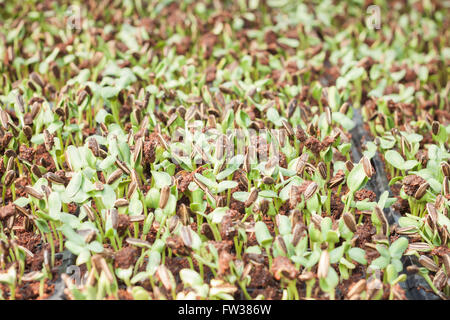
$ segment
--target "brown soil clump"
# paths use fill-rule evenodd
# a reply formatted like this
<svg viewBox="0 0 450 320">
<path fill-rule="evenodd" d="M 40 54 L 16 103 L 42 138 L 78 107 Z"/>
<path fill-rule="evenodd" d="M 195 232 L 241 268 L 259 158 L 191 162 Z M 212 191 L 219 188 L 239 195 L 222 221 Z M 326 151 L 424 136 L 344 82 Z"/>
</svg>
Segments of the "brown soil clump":
<svg viewBox="0 0 450 320">
<path fill-rule="evenodd" d="M 0 208 L 0 220 L 2 220 L 10 217 L 14 215 L 15 213 L 15 206 L 13 203 L 9 203 L 9 204 Z"/>
<path fill-rule="evenodd" d="M 424 179 L 419 176 L 415 175 L 407 175 L 403 180 L 403 187 L 406 194 L 413 197 L 419 187 L 421 185 L 426 182 Z"/>
<path fill-rule="evenodd" d="M 33 162 L 35 151 L 33 148 L 28 148 L 24 145 L 20 145 L 19 150 L 19 158 L 27 161 L 31 163 Z"/>
<path fill-rule="evenodd" d="M 118 251 L 115 255 L 114 260 L 114 264 L 115 268 L 119 268 L 126 269 L 135 264 L 138 258 L 138 251 L 136 248 L 132 247 L 125 247 Z"/>
<path fill-rule="evenodd" d="M 306 141 L 305 144 L 306 148 L 307 148 L 317 156 L 319 156 L 319 154 L 322 149 L 322 144 L 317 138 L 313 137 L 309 137 Z"/>
<path fill-rule="evenodd" d="M 372 202 L 376 201 L 376 195 L 373 191 L 366 189 L 362 189 L 355 192 L 355 200 L 357 201 L 361 201 L 367 199 L 368 199 L 368 201 Z"/>
</svg>

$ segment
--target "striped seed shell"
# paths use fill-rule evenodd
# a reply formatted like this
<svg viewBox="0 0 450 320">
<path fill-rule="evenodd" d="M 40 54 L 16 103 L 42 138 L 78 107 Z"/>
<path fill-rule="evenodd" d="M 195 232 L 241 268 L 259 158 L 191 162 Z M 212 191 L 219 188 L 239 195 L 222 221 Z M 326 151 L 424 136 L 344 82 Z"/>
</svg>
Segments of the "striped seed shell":
<svg viewBox="0 0 450 320">
<path fill-rule="evenodd" d="M 328 187 L 329 188 L 331 189 L 341 184 L 345 181 L 345 176 L 341 175 L 338 175 L 329 180 Z"/>
<path fill-rule="evenodd" d="M 123 198 L 120 198 L 118 199 L 114 202 L 114 206 L 118 208 L 119 207 L 123 207 L 128 206 L 129 202 L 128 200 Z"/>
<path fill-rule="evenodd" d="M 25 274 L 21 277 L 21 280 L 25 282 L 31 282 L 40 280 L 44 274 L 40 271 L 32 271 Z"/>
<path fill-rule="evenodd" d="M 430 183 L 426 182 L 422 184 L 421 184 L 417 190 L 414 195 L 415 198 L 419 200 L 420 199 L 425 195 L 426 191 L 428 188 Z"/>
<path fill-rule="evenodd" d="M 350 103 L 346 102 L 340 107 L 339 112 L 345 115 L 347 112 L 349 108 L 349 104 Z"/>
<path fill-rule="evenodd" d="M 285 128 L 287 132 L 289 136 L 290 137 L 294 137 L 295 135 L 295 133 L 291 125 L 286 120 L 282 120 L 282 124 L 284 128 L 284 130 Z"/>
<path fill-rule="evenodd" d="M 129 217 L 129 221 L 132 222 L 140 222 L 145 220 L 145 215 L 141 214 L 142 215 L 134 215 Z"/>
<path fill-rule="evenodd" d="M 366 280 L 364 279 L 362 279 L 360 280 L 352 286 L 351 287 L 348 292 L 347 296 L 350 297 L 354 296 L 354 295 L 362 293 L 366 288 Z"/>
<path fill-rule="evenodd" d="M 17 156 L 16 152 L 12 149 L 8 149 L 4 152 L 4 156 L 5 155 L 9 158 L 15 158 Z"/>
<path fill-rule="evenodd" d="M 345 163 L 346 168 L 349 172 L 353 170 L 354 166 L 354 165 L 351 161 L 347 160 Z"/>
<path fill-rule="evenodd" d="M 12 183 L 14 180 L 16 175 L 14 170 L 9 170 L 5 175 L 5 177 L 4 182 L 5 186 L 9 187 Z"/>
<path fill-rule="evenodd" d="M 125 162 L 120 160 L 121 159 L 116 159 L 115 163 L 125 174 L 130 175 L 131 173 L 130 169 L 128 167 Z"/>
<path fill-rule="evenodd" d="M 41 189 L 44 193 L 46 197 L 47 198 L 48 198 L 52 191 L 47 185 L 41 185 Z"/>
<path fill-rule="evenodd" d="M 50 271 L 50 253 L 48 249 L 45 249 L 43 253 L 44 263 L 45 268 L 49 271 Z"/>
<path fill-rule="evenodd" d="M 437 222 L 438 217 L 438 213 L 436 208 L 433 204 L 429 203 L 426 204 L 426 209 L 430 217 L 434 224 L 438 223 Z"/>
<path fill-rule="evenodd" d="M 179 208 L 177 212 L 179 213 L 181 220 L 181 221 L 183 225 L 187 225 L 189 224 L 190 216 L 188 207 L 184 204 L 182 203 Z"/>
<path fill-rule="evenodd" d="M 31 110 L 31 118 L 34 119 L 40 111 L 41 109 L 41 104 L 37 101 L 33 103 Z"/>
<path fill-rule="evenodd" d="M 157 269 L 157 274 L 160 280 L 164 287 L 167 291 L 171 291 L 173 287 L 172 281 L 172 277 L 173 277 L 169 269 L 163 265 L 159 265 Z"/>
<path fill-rule="evenodd" d="M 450 193 L 450 183 L 449 179 L 450 179 L 448 176 L 445 176 L 443 180 L 443 185 L 442 189 L 443 195 L 447 197 Z"/>
<path fill-rule="evenodd" d="M 426 268 L 431 271 L 436 272 L 440 269 L 439 268 L 432 259 L 424 255 L 421 255 L 419 258 L 419 263 Z"/>
<path fill-rule="evenodd" d="M 138 138 L 135 145 L 133 153 L 133 161 L 136 163 L 138 159 L 139 155 L 140 155 L 143 148 L 143 140 L 142 138 Z"/>
<path fill-rule="evenodd" d="M 83 101 L 84 101 L 88 94 L 86 90 L 82 90 L 78 93 L 76 103 L 77 105 L 81 105 Z"/>
<path fill-rule="evenodd" d="M 444 176 L 449 177 L 450 177 L 450 165 L 448 164 L 449 163 L 444 161 L 440 163 L 441 170 L 444 175 Z"/>
<path fill-rule="evenodd" d="M 45 174 L 45 178 L 51 182 L 53 183 L 60 184 L 65 184 L 65 180 L 56 174 L 52 172 L 48 172 Z"/>
<path fill-rule="evenodd" d="M 318 188 L 318 184 L 315 182 L 311 182 L 308 186 L 304 192 L 304 195 L 305 201 L 309 200 L 314 195 Z"/>
<path fill-rule="evenodd" d="M 389 226 L 388 222 L 384 213 L 380 208 L 379 206 L 375 206 L 375 207 L 374 211 L 378 219 L 382 224 L 383 230 L 383 234 L 387 234 Z"/>
<path fill-rule="evenodd" d="M 331 109 L 328 107 L 326 107 L 325 110 L 326 120 L 329 126 L 330 125 L 332 124 L 332 116 Z"/>
<path fill-rule="evenodd" d="M 270 203 L 269 202 L 267 199 L 262 199 L 259 203 L 259 207 L 260 211 L 262 214 L 266 214 L 268 211 Z"/>
<path fill-rule="evenodd" d="M 32 72 L 30 75 L 31 80 L 41 87 L 42 88 L 46 87 L 45 86 L 45 84 L 43 80 L 36 72 Z"/>
<path fill-rule="evenodd" d="M 170 193 L 170 187 L 167 185 L 165 185 L 161 190 L 160 196 L 159 207 L 162 209 L 164 209 L 168 201 Z"/>
<path fill-rule="evenodd" d="M 245 202 L 245 207 L 248 207 L 252 205 L 256 200 L 258 196 L 259 190 L 255 188 L 253 188 L 249 195 L 247 200 Z"/>
<path fill-rule="evenodd" d="M 431 249 L 430 245 L 428 243 L 424 242 L 414 242 L 409 244 L 408 247 L 409 250 L 420 251 L 430 251 Z"/>
<path fill-rule="evenodd" d="M 183 242 L 187 247 L 192 248 L 193 242 L 192 236 L 191 234 L 191 230 L 189 226 L 185 226 L 183 225 L 180 229 L 180 235 L 183 241 Z"/>
<path fill-rule="evenodd" d="M 34 188 L 30 186 L 25 186 L 24 189 L 25 192 L 35 198 L 40 200 L 44 198 L 44 195 L 40 192 Z"/>
<path fill-rule="evenodd" d="M 160 133 L 158 133 L 157 136 L 159 142 L 163 147 L 165 150 L 169 150 L 169 147 L 167 143 Z"/>
<path fill-rule="evenodd" d="M 96 219 L 96 218 L 95 214 L 91 208 L 88 204 L 84 204 L 82 205 L 86 212 L 89 220 L 91 221 L 95 221 Z"/>
<path fill-rule="evenodd" d="M 311 216 L 311 222 L 313 222 L 316 228 L 321 229 L 321 224 L 323 219 L 322 216 L 321 216 L 317 214 L 312 213 Z"/>
<path fill-rule="evenodd" d="M 53 135 L 46 129 L 45 128 L 43 132 L 44 138 L 44 144 L 48 152 L 49 151 L 52 149 L 52 148 L 54 144 Z"/>
<path fill-rule="evenodd" d="M 448 277 L 441 267 L 434 277 L 433 281 L 433 285 L 439 290 L 444 290 L 442 289 L 446 286 L 448 279 Z"/>
<path fill-rule="evenodd" d="M 24 101 L 22 95 L 18 94 L 16 97 L 16 102 L 18 106 L 21 113 L 25 113 L 25 106 Z"/>
<path fill-rule="evenodd" d="M 133 181 L 129 184 L 127 194 L 127 198 L 130 199 L 135 191 L 136 191 L 137 185 L 138 184 L 134 181 Z"/>
<path fill-rule="evenodd" d="M 169 225 L 169 232 L 171 233 L 175 232 L 174 231 L 180 223 L 180 219 L 176 214 L 169 219 L 168 227 Z M 142 215 L 143 218 L 146 218 L 144 217 L 146 216 Z"/>
<path fill-rule="evenodd" d="M 370 178 L 374 173 L 374 170 L 372 164 L 371 164 L 369 159 L 365 156 L 363 156 L 361 160 L 363 165 L 364 173 L 365 171 L 366 176 Z"/>
<path fill-rule="evenodd" d="M 99 155 L 99 150 L 100 148 L 96 139 L 97 138 L 91 137 L 88 141 L 88 147 L 92 152 L 95 157 L 98 157 Z"/>
<path fill-rule="evenodd" d="M 7 164 L 6 171 L 14 170 L 15 166 L 15 159 L 12 157 L 11 156 L 8 160 Z"/>
<path fill-rule="evenodd" d="M 134 238 L 130 238 L 130 237 L 125 240 L 128 244 L 139 247 L 145 247 L 149 248 L 151 247 L 151 243 L 145 240 Z"/>
<path fill-rule="evenodd" d="M 286 244 L 282 236 L 280 235 L 279 235 L 275 238 L 275 242 L 280 250 L 284 253 L 282 254 L 287 254 L 287 249 Z"/>
<path fill-rule="evenodd" d="M 109 210 L 109 214 L 111 219 L 112 227 L 113 229 L 117 230 L 119 223 L 119 214 L 117 210 L 118 209 L 113 208 Z"/>
<path fill-rule="evenodd" d="M 327 178 L 327 168 L 324 162 L 321 161 L 317 166 L 319 172 L 322 178 L 322 179 L 326 180 Z"/>
<path fill-rule="evenodd" d="M 448 254 L 446 254 L 442 256 L 443 264 L 444 265 L 447 276 L 450 277 L 450 254 L 446 253 Z"/>
<path fill-rule="evenodd" d="M 293 246 L 296 247 L 301 238 L 304 236 L 305 232 L 305 226 L 301 223 L 296 223 L 293 229 L 292 234 L 293 234 L 292 243 Z"/>
<path fill-rule="evenodd" d="M 104 274 L 105 274 L 106 278 L 110 284 L 114 282 L 114 277 L 105 259 L 106 258 L 101 257 L 99 262 L 100 262 L 101 269 Z"/>
<path fill-rule="evenodd" d="M 329 254 L 327 250 L 323 250 L 320 257 L 317 272 L 317 276 L 320 278 L 325 278 L 327 277 L 330 265 L 330 259 Z"/>
<path fill-rule="evenodd" d="M 417 233 L 417 228 L 414 226 L 406 226 L 408 227 L 404 227 L 398 228 L 396 229 L 396 233 L 402 235 L 408 235 L 412 234 Z"/>
<path fill-rule="evenodd" d="M 355 219 L 353 215 L 354 214 L 348 213 L 350 212 L 345 212 L 343 215 L 344 222 L 347 227 L 353 232 L 355 232 L 357 231 L 357 227 Z"/>
<path fill-rule="evenodd" d="M 107 183 L 108 185 L 113 183 L 122 176 L 123 172 L 120 168 L 118 169 L 117 169 L 113 172 L 111 174 L 106 181 L 106 185 Z"/>
<path fill-rule="evenodd" d="M 440 127 L 440 123 L 437 121 L 433 121 L 432 124 L 432 132 L 434 135 L 438 135 L 439 133 Z"/>
<path fill-rule="evenodd" d="M 22 131 L 26 137 L 28 139 L 26 140 L 31 140 L 31 139 L 33 135 L 33 131 L 31 127 L 27 125 L 25 125 L 22 129 Z"/>
<path fill-rule="evenodd" d="M 2 109 L 0 109 L 0 122 L 4 130 L 8 130 L 9 128 L 9 117 L 6 111 Z"/>
<path fill-rule="evenodd" d="M 271 185 L 275 183 L 275 180 L 270 176 L 264 176 L 262 180 L 263 183 L 267 185 Z"/>
</svg>

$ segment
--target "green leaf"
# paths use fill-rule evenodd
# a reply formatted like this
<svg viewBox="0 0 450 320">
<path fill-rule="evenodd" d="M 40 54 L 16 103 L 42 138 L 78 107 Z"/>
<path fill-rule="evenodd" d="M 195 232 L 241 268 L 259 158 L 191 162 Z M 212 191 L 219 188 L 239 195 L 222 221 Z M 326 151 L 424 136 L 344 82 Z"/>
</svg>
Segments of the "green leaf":
<svg viewBox="0 0 450 320">
<path fill-rule="evenodd" d="M 279 227 L 279 233 L 282 235 L 287 235 L 291 233 L 291 221 L 288 216 L 284 215 L 279 215 L 279 224 L 278 229 Z"/>
<path fill-rule="evenodd" d="M 104 251 L 104 247 L 103 246 L 100 242 L 96 241 L 92 241 L 92 242 L 87 245 L 89 246 L 87 246 L 89 250 L 96 253 L 100 253 Z"/>
<path fill-rule="evenodd" d="M 222 219 L 226 214 L 228 210 L 228 208 L 226 207 L 218 207 L 210 213 L 209 213 L 208 217 L 210 218 L 212 222 L 217 224 L 220 223 L 221 223 Z"/>
<path fill-rule="evenodd" d="M 406 160 L 408 161 L 404 162 L 403 166 L 403 170 L 410 170 L 415 167 L 415 166 L 419 164 L 420 163 L 416 160 Z"/>
<path fill-rule="evenodd" d="M 365 171 L 364 171 L 362 163 L 358 163 L 352 170 L 349 174 L 347 180 L 347 184 L 351 192 L 355 192 L 356 191 L 360 188 L 364 181 L 366 177 Z"/>
<path fill-rule="evenodd" d="M 234 192 L 232 196 L 235 199 L 241 202 L 245 202 L 248 198 L 249 194 L 249 192 Z"/>
<path fill-rule="evenodd" d="M 356 248 L 352 248 L 348 251 L 350 258 L 363 265 L 365 265 L 367 264 L 367 260 L 365 258 L 365 252 L 363 249 L 354 247 Z"/>
<path fill-rule="evenodd" d="M 155 183 L 155 187 L 159 188 L 160 189 L 164 187 L 165 186 L 170 186 L 172 182 L 170 175 L 165 172 L 151 171 L 152 176 L 154 179 Z"/>
<path fill-rule="evenodd" d="M 397 151 L 393 150 L 390 150 L 386 152 L 385 157 L 386 161 L 393 166 L 398 169 L 404 170 L 404 165 L 405 161 L 403 158 Z"/>
<path fill-rule="evenodd" d="M 203 284 L 203 280 L 201 276 L 195 271 L 191 269 L 183 268 L 185 269 L 180 270 L 179 274 L 182 281 L 185 286 L 185 287 L 189 287 L 194 288 Z"/>
<path fill-rule="evenodd" d="M 322 290 L 326 292 L 329 292 L 336 289 L 335 288 L 339 282 L 339 276 L 336 271 L 332 268 L 330 267 L 328 271 L 327 277 L 319 279 L 319 284 Z"/>
<path fill-rule="evenodd" d="M 272 242 L 273 238 L 268 229 L 265 223 L 261 221 L 257 221 L 255 225 L 255 232 L 256 238 L 259 244 L 265 247 L 266 246 L 270 244 Z"/>
<path fill-rule="evenodd" d="M 340 98 L 339 93 L 336 87 L 334 86 L 332 86 L 328 88 L 328 102 L 330 107 L 333 112 L 335 112 L 339 109 L 340 105 Z"/>
<path fill-rule="evenodd" d="M 389 252 L 391 257 L 393 258 L 400 259 L 407 248 L 408 246 L 408 241 L 405 237 L 401 237 L 398 239 L 393 243 L 391 245 L 389 248 Z"/>
<path fill-rule="evenodd" d="M 168 216 L 169 216 L 175 213 L 176 209 L 176 205 L 177 201 L 176 197 L 174 195 L 170 194 L 166 205 L 163 210 L 163 213 Z"/>
<path fill-rule="evenodd" d="M 54 191 L 49 195 L 48 199 L 49 215 L 54 219 L 59 219 L 59 213 L 60 215 L 62 205 L 59 193 Z"/>
<path fill-rule="evenodd" d="M 210 179 L 198 173 L 195 173 L 195 177 L 201 182 L 204 184 L 209 188 L 213 189 L 217 189 L 218 185 L 215 181 L 213 181 Z"/>
<path fill-rule="evenodd" d="M 76 172 L 72 177 L 69 183 L 66 188 L 66 193 L 69 198 L 73 198 L 80 188 L 83 180 L 83 177 L 82 172 Z"/>
<path fill-rule="evenodd" d="M 100 94 L 104 100 L 108 100 L 109 99 L 117 96 L 120 90 L 120 88 L 107 86 L 105 87 L 101 87 L 100 92 Z"/>
<path fill-rule="evenodd" d="M 225 180 L 227 181 L 223 181 L 218 184 L 217 193 L 219 193 L 223 192 L 223 191 L 228 189 L 232 189 L 238 186 L 238 183 L 235 181 L 229 180 Z"/>
<path fill-rule="evenodd" d="M 136 192 L 131 199 L 129 205 L 129 214 L 134 216 L 141 215 L 143 211 L 143 205 L 139 198 L 139 196 L 137 192 Z"/>
<path fill-rule="evenodd" d="M 338 262 L 343 256 L 345 249 L 345 245 L 342 245 L 330 251 L 329 255 L 330 257 L 330 264 L 334 264 Z"/>
<path fill-rule="evenodd" d="M 278 197 L 277 193 L 271 190 L 263 190 L 258 193 L 259 196 L 266 198 L 278 198 Z"/>
<path fill-rule="evenodd" d="M 355 125 L 354 121 L 349 118 L 345 115 L 339 112 L 333 112 L 332 115 L 332 120 L 335 122 L 340 124 L 348 131 L 352 130 L 355 126 Z"/>
<path fill-rule="evenodd" d="M 37 218 L 36 220 L 35 218 L 35 223 L 39 230 L 44 233 L 48 233 L 50 232 L 50 228 L 48 226 L 47 221 L 41 218 Z"/>
<path fill-rule="evenodd" d="M 104 188 L 99 194 L 103 203 L 105 207 L 105 209 L 109 209 L 113 207 L 116 200 L 116 194 L 113 188 L 110 186 L 106 184 L 105 183 Z"/>
<path fill-rule="evenodd" d="M 398 275 L 398 274 L 393 264 L 389 264 L 386 268 L 386 275 L 388 283 L 391 284 L 395 281 Z"/>
<path fill-rule="evenodd" d="M 101 171 L 104 171 L 109 168 L 114 164 L 116 160 L 116 156 L 114 155 L 110 155 L 108 156 L 100 162 L 98 166 Z"/>
<path fill-rule="evenodd" d="M 403 269 L 403 265 L 400 259 L 393 259 L 392 258 L 391 263 L 395 268 L 395 269 L 397 272 L 401 272 Z"/>
<path fill-rule="evenodd" d="M 237 124 L 241 127 L 244 128 L 248 128 L 251 122 L 251 120 L 247 113 L 241 109 L 238 114 L 238 116 L 236 119 Z"/>
<path fill-rule="evenodd" d="M 81 169 L 81 165 L 82 161 L 77 147 L 71 145 L 67 147 L 66 151 L 67 159 L 65 159 L 69 162 L 72 169 L 75 172 L 79 171 Z"/>
<path fill-rule="evenodd" d="M 389 259 L 387 259 L 384 257 L 381 256 L 374 260 L 373 260 L 370 266 L 373 269 L 384 269 L 389 263 Z"/>
<path fill-rule="evenodd" d="M 278 127 L 282 125 L 282 117 L 281 117 L 276 109 L 272 107 L 267 110 L 267 119 L 273 123 Z"/>
</svg>

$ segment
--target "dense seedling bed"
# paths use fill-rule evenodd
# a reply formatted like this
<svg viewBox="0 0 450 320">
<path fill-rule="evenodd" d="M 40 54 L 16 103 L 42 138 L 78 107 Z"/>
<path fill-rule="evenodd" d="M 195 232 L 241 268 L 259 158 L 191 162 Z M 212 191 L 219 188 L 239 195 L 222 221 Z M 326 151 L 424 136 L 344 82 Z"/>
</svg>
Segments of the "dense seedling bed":
<svg viewBox="0 0 450 320">
<path fill-rule="evenodd" d="M 448 10 L 441 1 L 290 1 L 286 0 L 198 1 L 85 1 L 80 7 L 68 1 L 5 1 L 0 3 L 0 197 L 0 299 L 321 299 L 447 299 L 450 294 L 449 206 L 450 202 L 450 117 L 448 72 L 450 55 Z"/>
</svg>

